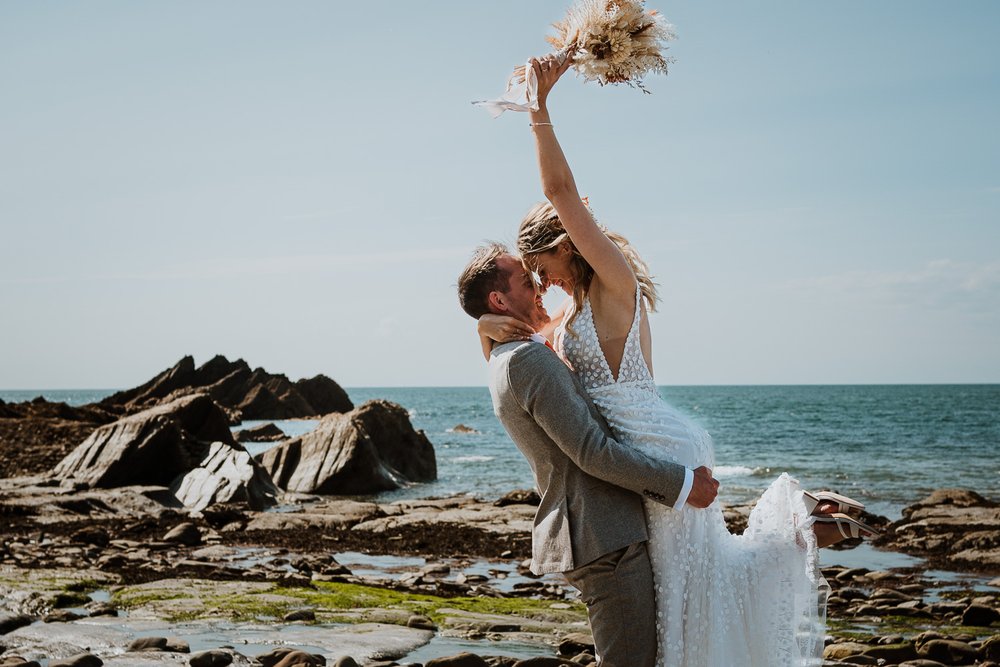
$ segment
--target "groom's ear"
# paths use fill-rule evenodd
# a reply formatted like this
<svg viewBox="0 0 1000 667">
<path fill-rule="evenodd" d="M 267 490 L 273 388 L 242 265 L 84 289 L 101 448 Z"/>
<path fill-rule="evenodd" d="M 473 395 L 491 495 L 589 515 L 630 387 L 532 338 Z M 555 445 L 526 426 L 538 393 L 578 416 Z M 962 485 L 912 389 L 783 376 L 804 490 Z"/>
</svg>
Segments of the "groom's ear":
<svg viewBox="0 0 1000 667">
<path fill-rule="evenodd" d="M 506 298 L 504 294 L 501 292 L 494 290 L 488 294 L 487 304 L 491 312 L 495 314 L 503 314 L 507 312 Z"/>
</svg>

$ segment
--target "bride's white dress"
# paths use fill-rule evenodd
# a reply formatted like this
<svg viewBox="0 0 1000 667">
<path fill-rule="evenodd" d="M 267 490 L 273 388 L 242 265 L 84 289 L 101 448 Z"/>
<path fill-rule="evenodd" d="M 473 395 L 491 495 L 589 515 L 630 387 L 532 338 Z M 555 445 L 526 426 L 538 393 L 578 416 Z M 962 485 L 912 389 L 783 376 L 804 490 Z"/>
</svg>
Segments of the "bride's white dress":
<svg viewBox="0 0 1000 667">
<path fill-rule="evenodd" d="M 645 505 L 650 538 L 648 546 L 656 587 L 659 667 L 783 667 L 821 665 L 828 587 L 818 570 L 815 539 L 798 483 L 784 473 L 762 494 L 750 516 L 747 530 L 740 536 L 728 532 L 718 501 L 704 510 L 685 505 L 680 511 L 646 499 Z M 589 298 L 567 332 L 568 313 L 556 333 L 556 347 L 580 379 L 619 441 L 693 468 L 704 465 L 714 469 L 713 443 L 708 433 L 661 398 L 640 350 L 640 295 L 637 288 L 635 317 L 626 342 L 623 360 L 616 380 L 599 344 Z"/>
</svg>

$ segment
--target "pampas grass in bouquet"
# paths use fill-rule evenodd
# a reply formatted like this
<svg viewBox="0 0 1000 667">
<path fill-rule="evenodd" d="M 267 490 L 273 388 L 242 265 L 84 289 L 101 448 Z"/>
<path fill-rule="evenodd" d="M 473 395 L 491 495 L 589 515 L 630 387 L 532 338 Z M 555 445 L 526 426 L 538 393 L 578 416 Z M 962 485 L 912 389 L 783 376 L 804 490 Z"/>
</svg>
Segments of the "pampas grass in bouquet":
<svg viewBox="0 0 1000 667">
<path fill-rule="evenodd" d="M 673 28 L 656 10 L 646 10 L 643 0 L 580 0 L 569 9 L 565 19 L 552 25 L 558 34 L 545 39 L 561 53 L 573 59 L 573 68 L 587 81 L 596 81 L 601 85 L 623 83 L 647 92 L 642 83 L 643 77 L 651 73 L 666 75 L 673 59 L 663 55 L 667 49 L 666 42 L 677 38 Z"/>
<path fill-rule="evenodd" d="M 577 0 L 562 21 L 552 24 L 558 34 L 546 38 L 562 58 L 571 58 L 574 68 L 586 81 L 597 81 L 600 85 L 623 84 L 648 92 L 643 85 L 643 78 L 650 73 L 667 74 L 669 65 L 674 60 L 665 55 L 666 43 L 676 38 L 673 28 L 656 10 L 647 10 L 643 0 Z M 504 95 L 499 99 L 472 103 L 484 107 L 496 117 L 506 110 L 526 111 L 537 110 L 537 83 L 529 65 L 515 68 Z"/>
</svg>

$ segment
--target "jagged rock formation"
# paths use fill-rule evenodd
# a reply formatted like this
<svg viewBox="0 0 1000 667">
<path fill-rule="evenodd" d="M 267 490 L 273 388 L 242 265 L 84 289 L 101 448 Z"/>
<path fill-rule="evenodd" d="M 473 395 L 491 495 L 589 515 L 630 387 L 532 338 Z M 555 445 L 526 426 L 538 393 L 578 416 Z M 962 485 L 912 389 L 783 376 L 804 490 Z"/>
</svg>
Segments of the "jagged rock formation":
<svg viewBox="0 0 1000 667">
<path fill-rule="evenodd" d="M 234 437 L 237 441 L 242 443 L 253 442 L 277 442 L 289 437 L 278 427 L 273 423 L 269 422 L 254 427 L 240 430 L 234 433 Z"/>
<path fill-rule="evenodd" d="M 258 509 L 274 503 L 277 491 L 270 479 L 240 444 L 233 440 L 225 413 L 208 395 L 195 394 L 182 397 L 98 428 L 82 443 L 53 469 L 52 474 L 57 480 L 87 487 L 109 488 L 136 485 L 169 486 L 185 505 L 193 509 L 202 509 L 213 502 L 243 501 Z"/>
<path fill-rule="evenodd" d="M 261 368 L 253 369 L 242 359 L 231 362 L 223 356 L 218 355 L 197 368 L 191 356 L 185 356 L 176 364 L 139 387 L 119 392 L 102 400 L 98 405 L 110 408 L 123 408 L 129 412 L 144 409 L 163 401 L 194 393 L 205 393 L 222 406 L 232 411 L 231 420 L 248 419 L 282 419 L 319 416 L 333 412 L 348 412 L 354 407 L 346 393 L 335 381 L 323 375 L 292 382 L 284 375 L 269 373 Z"/>
<path fill-rule="evenodd" d="M 374 400 L 346 414 L 329 415 L 310 433 L 291 440 L 261 454 L 257 458 L 278 486 L 286 490 L 302 493 L 335 494 L 364 494 L 394 489 L 408 482 L 424 482 L 436 479 L 436 462 L 433 447 L 422 431 L 414 431 L 405 408 L 385 400 Z"/>
<path fill-rule="evenodd" d="M 171 368 L 138 387 L 119 392 L 97 403 L 79 406 L 47 401 L 40 397 L 23 403 L 0 402 L 0 478 L 43 473 L 51 469 L 98 427 L 134 413 L 196 393 L 206 393 L 226 410 L 229 424 L 234 424 L 244 419 L 276 419 L 319 416 L 333 412 L 349 412 L 354 406 L 345 392 L 334 380 L 322 375 L 292 383 L 286 376 L 270 374 L 260 368 L 253 370 L 242 360 L 231 362 L 219 355 L 196 369 L 193 358 L 186 356 Z"/>
</svg>

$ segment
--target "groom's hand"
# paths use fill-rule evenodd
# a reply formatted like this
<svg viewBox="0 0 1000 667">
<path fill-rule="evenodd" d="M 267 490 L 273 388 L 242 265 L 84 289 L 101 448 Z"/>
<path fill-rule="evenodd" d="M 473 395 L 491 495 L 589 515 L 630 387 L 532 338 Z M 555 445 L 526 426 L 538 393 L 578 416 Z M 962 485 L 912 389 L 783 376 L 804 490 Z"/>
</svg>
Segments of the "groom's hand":
<svg viewBox="0 0 1000 667">
<path fill-rule="evenodd" d="M 711 469 L 701 466 L 693 471 L 694 475 L 694 479 L 692 487 L 686 502 L 696 508 L 706 508 L 715 500 L 718 492 L 719 482 L 713 478 Z"/>
</svg>

